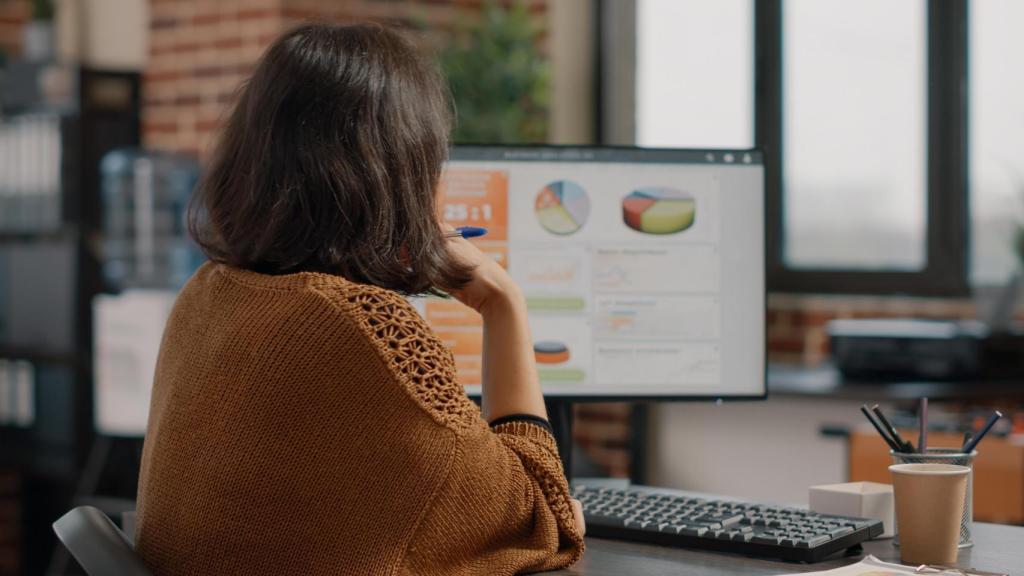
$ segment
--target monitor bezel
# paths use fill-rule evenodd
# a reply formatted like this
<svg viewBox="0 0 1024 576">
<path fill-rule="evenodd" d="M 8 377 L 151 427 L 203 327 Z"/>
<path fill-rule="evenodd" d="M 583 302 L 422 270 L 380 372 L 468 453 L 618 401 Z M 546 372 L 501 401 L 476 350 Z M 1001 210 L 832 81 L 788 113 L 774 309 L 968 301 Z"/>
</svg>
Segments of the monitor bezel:
<svg viewBox="0 0 1024 576">
<path fill-rule="evenodd" d="M 767 400 L 769 393 L 767 335 L 767 259 L 768 255 L 767 232 L 767 212 L 765 187 L 767 183 L 763 148 L 654 148 L 630 146 L 531 144 L 458 144 L 451 147 L 448 160 L 458 162 L 516 161 L 527 162 L 547 161 L 570 162 L 630 162 L 660 164 L 668 163 L 717 165 L 758 166 L 762 167 L 763 244 L 763 264 L 765 268 L 762 279 L 765 350 L 762 359 L 762 394 L 719 395 L 707 394 L 616 394 L 584 395 L 546 391 L 542 388 L 543 396 L 550 401 L 591 403 L 626 402 L 726 402 Z M 750 163 L 723 161 L 726 153 L 753 155 Z M 478 400 L 482 395 L 482 390 L 472 393 L 466 391 L 467 395 Z M 707 158 L 708 153 L 714 156 L 712 161 Z"/>
</svg>

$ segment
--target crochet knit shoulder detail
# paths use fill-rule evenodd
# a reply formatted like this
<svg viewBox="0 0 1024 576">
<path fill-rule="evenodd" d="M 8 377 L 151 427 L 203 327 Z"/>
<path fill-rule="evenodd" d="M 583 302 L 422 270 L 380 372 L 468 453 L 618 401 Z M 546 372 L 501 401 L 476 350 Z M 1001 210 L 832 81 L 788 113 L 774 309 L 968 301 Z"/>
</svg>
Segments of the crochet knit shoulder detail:
<svg viewBox="0 0 1024 576">
<path fill-rule="evenodd" d="M 459 430 L 464 429 L 480 418 L 479 409 L 467 396 L 457 380 L 454 361 L 451 353 L 435 335 L 422 317 L 406 298 L 392 291 L 373 286 L 349 284 L 341 290 L 331 290 L 332 294 L 358 323 L 414 399 L 441 424 Z"/>
</svg>

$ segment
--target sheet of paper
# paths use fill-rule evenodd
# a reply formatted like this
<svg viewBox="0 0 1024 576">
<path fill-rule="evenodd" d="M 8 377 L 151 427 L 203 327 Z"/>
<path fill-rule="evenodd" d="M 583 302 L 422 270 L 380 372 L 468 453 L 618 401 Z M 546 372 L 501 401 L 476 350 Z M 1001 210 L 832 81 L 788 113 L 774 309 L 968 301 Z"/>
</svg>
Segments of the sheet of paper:
<svg viewBox="0 0 1024 576">
<path fill-rule="evenodd" d="M 902 565 L 886 563 L 879 560 L 873 556 L 869 555 L 858 563 L 842 567 L 824 571 L 804 573 L 799 576 L 894 576 L 915 575 L 914 568 Z"/>
<path fill-rule="evenodd" d="M 119 295 L 100 295 L 94 299 L 95 383 L 96 429 L 106 435 L 137 437 L 144 434 L 147 422 L 151 387 L 164 327 L 176 295 L 173 291 L 151 290 L 127 290 Z"/>
</svg>

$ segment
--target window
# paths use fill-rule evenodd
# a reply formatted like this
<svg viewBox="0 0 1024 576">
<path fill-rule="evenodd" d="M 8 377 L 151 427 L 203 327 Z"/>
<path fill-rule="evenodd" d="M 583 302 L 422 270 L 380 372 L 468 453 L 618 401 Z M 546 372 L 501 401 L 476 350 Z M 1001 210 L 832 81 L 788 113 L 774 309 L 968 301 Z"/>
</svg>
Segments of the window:
<svg viewBox="0 0 1024 576">
<path fill-rule="evenodd" d="M 967 0 L 636 0 L 635 12 L 628 14 L 632 33 L 624 42 L 621 27 L 604 26 L 606 40 L 635 50 L 635 75 L 624 73 L 621 59 L 605 58 L 605 92 L 626 80 L 635 87 L 635 100 L 605 100 L 603 119 L 607 125 L 629 125 L 638 145 L 690 147 L 762 147 L 766 160 L 768 284 L 772 291 L 942 295 L 965 295 L 968 291 L 967 249 L 968 217 L 967 106 Z M 1024 117 L 1012 107 L 1024 97 L 1024 84 L 1012 68 L 1024 64 L 1005 55 L 1024 53 L 1024 42 L 1014 36 L 1024 17 L 997 16 L 1003 31 L 988 36 L 988 48 L 976 46 L 971 65 L 986 73 L 974 60 L 985 58 L 991 70 L 970 93 L 983 90 L 992 98 L 972 105 L 990 107 L 991 124 L 970 127 L 974 148 L 1007 149 L 1010 136 L 1024 132 Z M 970 166 L 973 183 L 986 182 L 988 196 L 978 195 L 972 204 L 980 219 L 987 212 L 1003 224 L 974 235 L 975 279 L 987 269 L 984 257 L 994 258 L 1004 277 L 1012 259 L 1007 240 L 1015 228 L 1006 205 L 1020 196 L 1017 215 L 1024 213 L 1024 155 L 1019 155 L 1009 173 L 1006 161 L 979 160 Z M 1015 14 L 1024 11 L 1016 0 L 972 0 L 994 10 L 1013 3 Z M 986 246 L 994 243 L 1003 246 L 1001 253 Z"/>
<path fill-rule="evenodd" d="M 1018 266 L 1012 246 L 1017 227 L 1024 219 L 1024 154 L 1019 143 L 1024 132 L 1024 113 L 1020 110 L 1024 97 L 1024 37 L 1019 33 L 1024 26 L 1024 3 L 1017 0 L 973 0 L 970 4 L 969 24 L 970 114 L 969 143 L 972 227 L 971 244 L 971 278 L 973 284 L 1002 284 Z"/>
<path fill-rule="evenodd" d="M 966 80 L 965 2 L 950 0 L 858 0 L 760 0 L 755 18 L 758 73 L 755 122 L 758 145 L 765 148 L 767 187 L 768 285 L 772 291 L 862 293 L 907 293 L 932 296 L 965 295 L 968 291 L 966 272 L 966 163 L 964 155 L 966 104 L 961 88 Z"/>
<path fill-rule="evenodd" d="M 783 119 L 784 261 L 789 267 L 918 271 L 925 267 L 927 73 L 925 0 L 857 0 L 784 0 L 782 25 Z"/>
<path fill-rule="evenodd" d="M 753 146 L 754 138 L 753 108 L 754 96 L 753 0 L 637 0 L 636 61 L 636 141 L 640 146 L 696 148 L 745 148 Z"/>
</svg>

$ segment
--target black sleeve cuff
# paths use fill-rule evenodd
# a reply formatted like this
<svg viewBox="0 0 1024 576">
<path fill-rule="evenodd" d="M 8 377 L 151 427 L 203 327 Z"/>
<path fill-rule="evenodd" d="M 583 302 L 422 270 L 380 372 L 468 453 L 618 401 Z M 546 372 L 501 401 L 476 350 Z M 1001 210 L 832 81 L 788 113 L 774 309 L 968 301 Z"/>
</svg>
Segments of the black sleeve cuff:
<svg viewBox="0 0 1024 576">
<path fill-rule="evenodd" d="M 548 432 L 553 435 L 553 430 L 551 424 L 547 419 L 531 414 L 511 414 L 495 419 L 489 423 L 490 427 L 494 428 L 500 425 L 515 422 L 528 422 L 539 426 L 543 428 Z"/>
</svg>

